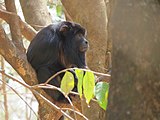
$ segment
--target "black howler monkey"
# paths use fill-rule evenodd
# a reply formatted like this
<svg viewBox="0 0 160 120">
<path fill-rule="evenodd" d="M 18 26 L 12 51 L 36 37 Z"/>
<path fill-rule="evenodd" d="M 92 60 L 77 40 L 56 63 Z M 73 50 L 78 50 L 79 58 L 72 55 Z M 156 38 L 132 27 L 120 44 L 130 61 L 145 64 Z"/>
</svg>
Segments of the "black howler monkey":
<svg viewBox="0 0 160 120">
<path fill-rule="evenodd" d="M 38 33 L 31 42 L 28 49 L 27 54 L 27 58 L 29 62 L 35 70 L 37 74 L 37 78 L 39 82 L 39 83 L 43 83 L 50 77 L 54 74 L 66 68 L 75 67 L 82 68 L 86 68 L 86 59 L 85 61 L 86 52 L 88 48 L 88 42 L 85 37 L 86 37 L 86 30 L 80 25 L 76 23 L 72 22 L 68 22 L 64 21 L 57 24 L 52 24 L 44 28 L 39 32 Z M 45 92 L 50 95 L 53 99 L 60 101 L 64 101 L 66 100 L 62 93 L 59 92 L 55 90 L 49 90 L 45 89 Z M 51 84 L 55 86 L 59 87 L 60 85 L 61 80 L 55 78 L 49 82 Z M 62 74 L 58 77 L 62 78 L 64 74 Z M 77 81 L 74 82 L 77 83 Z"/>
</svg>

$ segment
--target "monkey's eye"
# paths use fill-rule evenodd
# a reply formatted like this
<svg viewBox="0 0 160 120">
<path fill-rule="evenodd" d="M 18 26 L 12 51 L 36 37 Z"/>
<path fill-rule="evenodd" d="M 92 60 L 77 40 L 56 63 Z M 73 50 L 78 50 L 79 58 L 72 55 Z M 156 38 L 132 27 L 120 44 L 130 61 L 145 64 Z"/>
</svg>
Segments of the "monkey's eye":
<svg viewBox="0 0 160 120">
<path fill-rule="evenodd" d="M 85 33 L 81 30 L 76 30 L 78 31 L 74 31 L 74 34 L 78 36 L 85 36 Z"/>
<path fill-rule="evenodd" d="M 81 41 L 83 37 L 84 38 L 85 37 L 81 34 L 83 33 L 77 33 L 75 36 L 75 41 Z"/>
<path fill-rule="evenodd" d="M 78 33 L 76 34 L 77 38 L 79 38 L 83 37 L 82 33 Z"/>
</svg>

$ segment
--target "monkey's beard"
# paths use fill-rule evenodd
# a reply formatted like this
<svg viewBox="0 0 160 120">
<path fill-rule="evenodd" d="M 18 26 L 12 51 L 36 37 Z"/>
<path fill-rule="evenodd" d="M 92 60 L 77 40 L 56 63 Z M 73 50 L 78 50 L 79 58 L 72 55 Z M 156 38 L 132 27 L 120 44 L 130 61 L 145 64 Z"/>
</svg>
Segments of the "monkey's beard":
<svg viewBox="0 0 160 120">
<path fill-rule="evenodd" d="M 81 45 L 79 49 L 81 53 L 82 52 L 86 52 L 88 50 L 89 46 L 88 44 L 86 45 Z"/>
<path fill-rule="evenodd" d="M 73 54 L 72 53 L 67 54 L 68 53 L 63 53 L 65 52 L 61 50 L 59 55 L 60 59 L 60 63 L 62 63 L 65 68 L 73 68 L 74 67 L 87 69 L 88 68 L 86 62 L 85 57 L 86 59 L 86 55 L 85 52 L 77 52 L 79 53 L 73 52 Z M 72 54 L 72 56 L 70 55 L 71 54 Z"/>
</svg>

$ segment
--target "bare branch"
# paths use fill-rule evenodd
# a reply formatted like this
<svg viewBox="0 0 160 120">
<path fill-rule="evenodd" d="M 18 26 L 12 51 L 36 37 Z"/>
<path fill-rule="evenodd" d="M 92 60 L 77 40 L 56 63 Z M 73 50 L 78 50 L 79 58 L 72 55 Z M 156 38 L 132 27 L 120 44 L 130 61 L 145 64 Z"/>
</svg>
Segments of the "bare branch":
<svg viewBox="0 0 160 120">
<path fill-rule="evenodd" d="M 37 33 L 37 31 L 32 27 L 28 24 L 24 22 L 19 18 L 19 20 L 21 31 L 23 35 L 26 39 L 30 41 L 34 38 Z"/>
<path fill-rule="evenodd" d="M 16 82 L 17 82 L 23 86 L 27 88 L 35 94 L 37 95 L 35 96 L 37 96 L 45 101 L 48 105 L 53 107 L 55 110 L 60 112 L 65 116 L 71 120 L 75 120 L 74 119 L 64 112 L 61 108 L 54 104 L 44 96 L 38 92 L 37 93 L 37 89 L 36 86 L 34 90 L 34 87 L 28 85 L 24 83 L 20 82 L 21 81 L 17 79 L 10 75 L 9 75 L 3 71 L 0 71 L 0 72 L 10 78 Z M 14 92 L 16 93 L 15 90 Z M 20 97 L 19 94 L 18 96 Z M 76 112 L 78 112 L 77 110 Z"/>
<path fill-rule="evenodd" d="M 72 110 L 74 109 L 66 108 L 62 108 L 62 110 L 68 110 L 74 112 L 79 115 L 81 116 L 86 120 L 88 120 L 88 118 L 81 113 L 77 111 Z"/>
<path fill-rule="evenodd" d="M 47 84 L 48 83 L 54 78 L 60 74 L 65 72 L 69 70 L 73 70 L 80 69 L 80 70 L 93 72 L 94 74 L 103 76 L 111 78 L 110 77 L 111 75 L 110 74 L 106 74 L 98 72 L 92 71 L 88 69 L 72 68 L 69 68 L 62 70 L 58 72 L 49 78 L 44 84 Z"/>
<path fill-rule="evenodd" d="M 0 10 L 0 18 L 1 18 L 7 22 L 8 24 L 9 22 L 9 21 L 13 16 L 18 18 L 18 19 L 17 23 L 19 23 L 21 31 L 25 38 L 29 40 L 30 42 L 36 34 L 37 33 L 36 30 L 26 23 L 22 21 L 18 15 L 14 13 L 6 11 L 7 10 L 1 9 Z"/>
<path fill-rule="evenodd" d="M 6 85 L 19 97 L 20 97 L 21 100 L 24 101 L 24 102 L 31 110 L 38 119 L 39 117 L 38 116 L 29 104 L 25 101 L 23 97 L 21 97 L 21 95 L 12 87 L 4 81 L 0 79 L 1 82 L 4 82 L 2 83 Z M 6 120 L 8 120 L 7 118 Z"/>
<path fill-rule="evenodd" d="M 8 107 L 8 97 L 6 93 L 5 95 L 6 91 L 6 84 L 4 84 L 5 78 L 6 77 L 2 74 L 1 73 L 2 83 L 3 81 L 2 88 L 4 95 L 4 104 L 5 116 L 5 120 L 8 120 L 9 116 Z M 4 71 L 4 67 L 5 69 L 4 64 L 4 60 L 2 56 L 0 56 L 1 60 L 0 59 L 1 65 L 0 63 L 2 70 L 3 71 Z"/>
<path fill-rule="evenodd" d="M 35 90 L 31 90 L 36 94 L 39 95 L 43 100 L 51 106 L 55 108 L 55 109 L 59 111 L 66 117 L 71 120 L 75 120 L 71 117 L 66 113 L 59 107 L 57 106 L 46 98 L 42 95 L 36 91 Z"/>
<path fill-rule="evenodd" d="M 12 38 L 13 42 L 15 45 L 15 46 L 19 48 L 20 50 L 25 51 L 22 40 L 21 32 L 20 30 L 19 23 L 16 21 L 20 21 L 19 20 L 16 16 L 12 16 L 9 21 L 9 24 Z M 7 11 L 12 12 L 16 14 L 16 12 L 15 1 L 13 0 L 5 0 L 5 4 L 6 8 Z"/>
<path fill-rule="evenodd" d="M 38 84 L 34 86 L 31 87 L 35 89 L 38 88 L 49 89 L 53 89 L 57 90 L 62 93 L 63 93 L 63 94 L 69 102 L 73 110 L 74 111 L 76 111 L 74 106 L 70 98 L 66 95 L 65 94 L 61 89 L 55 86 L 48 84 Z M 76 120 L 77 120 L 76 113 L 74 112 L 74 116 Z"/>
</svg>

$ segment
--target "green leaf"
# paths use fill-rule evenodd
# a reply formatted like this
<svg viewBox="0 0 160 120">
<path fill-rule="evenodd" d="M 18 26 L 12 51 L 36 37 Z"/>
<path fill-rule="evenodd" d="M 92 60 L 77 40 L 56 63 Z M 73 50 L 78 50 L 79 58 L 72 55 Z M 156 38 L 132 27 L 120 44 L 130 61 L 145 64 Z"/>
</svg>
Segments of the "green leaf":
<svg viewBox="0 0 160 120">
<path fill-rule="evenodd" d="M 86 102 L 88 105 L 90 101 L 94 96 L 94 92 L 95 82 L 95 78 L 93 72 L 87 71 L 86 70 L 83 80 L 83 87 L 84 97 L 86 98 Z"/>
<path fill-rule="evenodd" d="M 83 81 L 84 71 L 79 69 L 76 69 L 75 72 L 78 79 L 78 85 L 77 85 L 79 96 L 80 94 L 80 98 L 82 98 L 82 87 Z"/>
<path fill-rule="evenodd" d="M 109 84 L 105 82 L 100 82 L 96 84 L 95 91 L 95 96 L 100 106 L 105 110 L 106 110 L 108 102 L 108 98 Z"/>
<path fill-rule="evenodd" d="M 57 16 L 59 16 L 59 18 L 62 14 L 62 5 L 57 5 L 56 8 Z"/>
<path fill-rule="evenodd" d="M 72 73 L 67 71 L 66 70 L 65 74 L 62 79 L 60 89 L 61 87 L 61 90 L 66 94 L 64 95 L 68 95 L 70 91 L 74 88 L 74 77 Z"/>
</svg>

